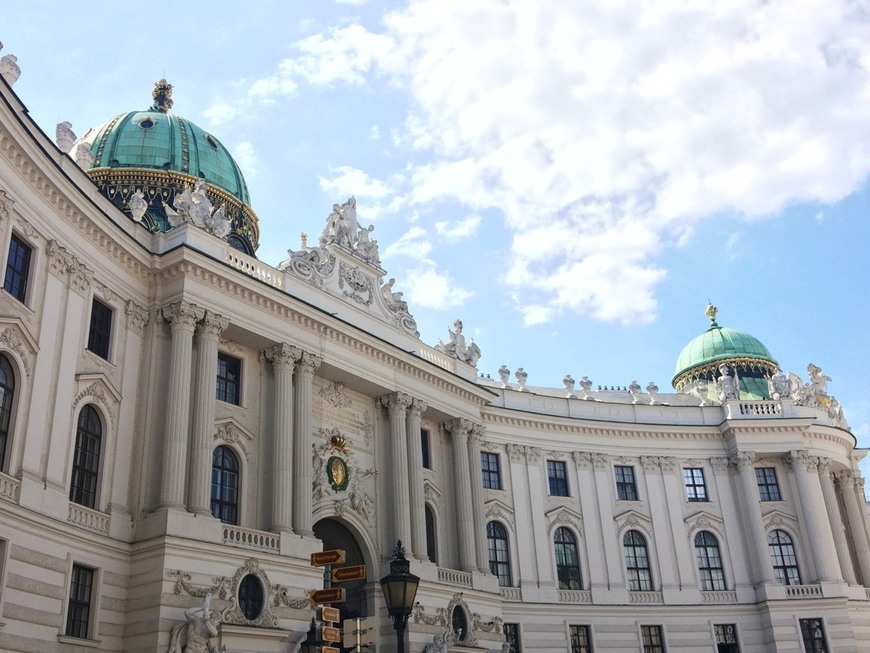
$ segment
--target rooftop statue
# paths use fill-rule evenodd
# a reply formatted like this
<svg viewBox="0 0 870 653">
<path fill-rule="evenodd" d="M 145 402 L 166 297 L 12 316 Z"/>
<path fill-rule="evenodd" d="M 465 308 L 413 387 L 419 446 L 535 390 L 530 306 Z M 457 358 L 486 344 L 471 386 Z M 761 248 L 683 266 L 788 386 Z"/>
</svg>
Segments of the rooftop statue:
<svg viewBox="0 0 870 653">
<path fill-rule="evenodd" d="M 466 345 L 465 337 L 462 333 L 463 325 L 461 320 L 457 319 L 454 323 L 454 329 L 448 328 L 450 339 L 446 344 L 441 339 L 435 347 L 435 349 L 461 361 L 466 362 L 475 367 L 481 355 L 480 349 L 474 342 L 472 337 L 470 344 Z"/>
<path fill-rule="evenodd" d="M 20 68 L 17 64 L 17 57 L 11 54 L 7 54 L 0 58 L 0 76 L 2 76 L 10 87 L 16 82 L 20 75 Z M 0 51 L 2 51 L 3 45 L 0 41 Z"/>
<path fill-rule="evenodd" d="M 326 217 L 326 224 L 319 242 L 321 248 L 332 243 L 352 252 L 358 257 L 373 265 L 380 266 L 380 263 L 377 240 L 370 238 L 374 228 L 374 224 L 365 228 L 361 227 L 357 219 L 356 200 L 352 195 L 343 205 L 334 204 L 332 212 Z"/>
<path fill-rule="evenodd" d="M 843 412 L 842 407 L 837 399 L 827 393 L 827 383 L 831 381 L 830 377 L 824 374 L 820 367 L 810 363 L 807 367 L 809 378 L 809 383 L 804 384 L 798 376 L 792 373 L 788 373 L 788 382 L 791 396 L 796 406 L 808 406 L 821 408 L 827 411 L 829 417 L 835 421 L 840 427 L 848 428 Z"/>
<path fill-rule="evenodd" d="M 504 364 L 499 367 L 498 372 L 502 384 L 501 388 L 506 388 L 510 387 L 509 385 L 510 371 L 508 367 Z"/>
<path fill-rule="evenodd" d="M 790 397 L 792 390 L 791 383 L 782 372 L 778 366 L 775 373 L 768 381 L 768 393 L 771 399 L 777 400 Z"/>
<path fill-rule="evenodd" d="M 62 152 L 67 153 L 71 150 L 73 145 L 77 139 L 75 134 L 72 129 L 72 124 L 65 120 L 64 122 L 58 123 L 56 127 L 56 143 L 58 147 Z"/>
<path fill-rule="evenodd" d="M 164 200 L 163 204 L 170 226 L 174 228 L 185 223 L 191 223 L 195 226 L 205 230 L 220 238 L 224 238 L 231 232 L 231 225 L 225 214 L 224 207 L 214 207 L 207 195 L 207 182 L 200 177 L 192 188 L 188 185 L 181 194 L 175 196 L 172 209 Z"/>
<path fill-rule="evenodd" d="M 145 199 L 143 191 L 141 189 L 137 189 L 130 197 L 128 204 L 133 219 L 137 222 L 141 221 L 148 208 L 148 203 Z"/>
<path fill-rule="evenodd" d="M 731 400 L 735 400 L 739 398 L 739 381 L 737 376 L 730 376 L 730 370 L 726 364 L 720 364 L 719 369 L 720 375 L 717 380 L 717 388 L 719 392 L 719 399 L 721 403 Z"/>
</svg>

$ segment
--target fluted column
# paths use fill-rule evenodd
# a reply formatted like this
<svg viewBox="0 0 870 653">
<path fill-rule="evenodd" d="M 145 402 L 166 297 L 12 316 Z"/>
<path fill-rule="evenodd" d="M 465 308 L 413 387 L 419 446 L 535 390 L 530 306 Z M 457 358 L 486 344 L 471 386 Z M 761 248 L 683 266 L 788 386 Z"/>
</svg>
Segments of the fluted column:
<svg viewBox="0 0 870 653">
<path fill-rule="evenodd" d="M 294 400 L 293 375 L 294 363 L 301 357 L 301 350 L 284 342 L 267 351 L 267 356 L 272 362 L 274 377 L 274 433 L 272 497 L 272 531 L 292 532 L 292 516 L 294 480 L 293 455 Z"/>
<path fill-rule="evenodd" d="M 193 335 L 196 323 L 203 315 L 203 310 L 185 301 L 180 301 L 163 308 L 162 313 L 164 318 L 171 323 L 171 349 L 167 389 L 166 424 L 166 435 L 163 457 L 162 480 L 159 507 L 185 509 L 185 498 L 187 459 Z"/>
<path fill-rule="evenodd" d="M 743 522 L 747 525 L 750 550 L 752 554 L 752 566 L 754 570 L 753 582 L 758 583 L 775 583 L 772 564 L 770 560 L 766 537 L 762 527 L 761 516 L 757 492 L 757 482 L 754 466 L 755 456 L 754 452 L 738 452 L 732 456 L 731 462 L 737 467 L 739 479 L 738 485 L 744 517 Z"/>
<path fill-rule="evenodd" d="M 472 424 L 469 434 L 468 444 L 469 462 L 469 474 L 471 481 L 474 543 L 476 551 L 477 567 L 481 572 L 489 572 L 489 565 L 485 521 L 483 511 L 483 499 L 482 492 L 483 486 L 481 462 L 480 458 L 481 442 L 485 429 L 481 424 Z"/>
<path fill-rule="evenodd" d="M 415 398 L 407 412 L 407 425 L 406 429 L 408 442 L 407 448 L 408 454 L 408 462 L 410 501 L 410 513 L 411 547 L 414 557 L 420 560 L 428 560 L 426 541 L 425 518 L 425 502 L 423 489 L 423 472 L 421 442 L 420 435 L 422 413 L 427 409 L 427 403 Z"/>
<path fill-rule="evenodd" d="M 215 407 L 218 347 L 220 333 L 230 325 L 228 320 L 210 311 L 206 311 L 202 321 L 197 327 L 199 350 L 197 362 L 196 381 L 193 409 L 192 457 L 190 467 L 189 501 L 188 506 L 190 511 L 200 515 L 210 515 L 212 453 Z"/>
<path fill-rule="evenodd" d="M 455 419 L 446 423 L 445 427 L 451 434 L 453 445 L 453 468 L 456 506 L 458 515 L 457 528 L 461 570 L 472 571 L 476 566 L 474 529 L 473 498 L 471 478 L 469 472 L 468 437 L 473 424 L 467 419 Z"/>
<path fill-rule="evenodd" d="M 296 364 L 295 403 L 294 418 L 294 464 L 296 484 L 293 503 L 293 522 L 296 533 L 303 535 L 313 535 L 312 520 L 312 484 L 311 423 L 313 406 L 312 391 L 312 383 L 315 370 L 320 366 L 322 359 L 317 355 L 305 352 Z"/>
<path fill-rule="evenodd" d="M 388 411 L 390 423 L 391 461 L 392 495 L 392 509 L 395 532 L 387 537 L 391 541 L 397 539 L 407 542 L 411 540 L 409 483 L 408 472 L 407 428 L 406 419 L 407 408 L 412 404 L 412 398 L 404 393 L 398 392 L 380 398 L 381 403 Z"/>
<path fill-rule="evenodd" d="M 848 584 L 853 585 L 857 582 L 850 552 L 844 529 L 845 527 L 830 470 L 831 462 L 829 458 L 819 458 L 818 472 L 828 520 L 832 533 L 837 556 L 844 579 Z"/>
<path fill-rule="evenodd" d="M 808 535 L 810 549 L 819 581 L 832 582 L 839 579 L 839 570 L 834 568 L 835 562 L 835 552 L 832 534 L 816 511 L 823 509 L 824 503 L 817 477 L 817 459 L 804 450 L 790 452 L 787 458 L 794 474 L 802 509 L 801 519 Z"/>
<path fill-rule="evenodd" d="M 866 587 L 870 587 L 870 547 L 868 541 L 863 512 L 864 508 L 859 501 L 856 490 L 862 489 L 863 480 L 852 471 L 844 470 L 836 474 L 845 506 L 852 538 L 855 548 L 855 552 L 862 583 Z"/>
</svg>

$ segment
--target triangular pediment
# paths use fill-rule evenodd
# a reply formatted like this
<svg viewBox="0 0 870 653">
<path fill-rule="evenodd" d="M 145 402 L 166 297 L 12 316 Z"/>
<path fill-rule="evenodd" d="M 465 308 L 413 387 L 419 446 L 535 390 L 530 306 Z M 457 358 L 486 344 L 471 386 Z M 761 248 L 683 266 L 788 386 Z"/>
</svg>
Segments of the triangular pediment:
<svg viewBox="0 0 870 653">
<path fill-rule="evenodd" d="M 77 392 L 74 398 L 72 408 L 74 415 L 83 402 L 91 402 L 99 405 L 112 424 L 116 423 L 117 415 L 121 399 L 121 395 L 104 374 L 100 373 L 76 374 L 76 388 Z"/>
<path fill-rule="evenodd" d="M 717 516 L 706 511 L 700 511 L 684 520 L 687 534 L 702 530 L 711 530 L 715 532 L 720 536 L 724 535 L 724 520 Z"/>
<path fill-rule="evenodd" d="M 508 522 L 513 527 L 515 523 L 515 515 L 513 509 L 508 505 L 496 499 L 486 502 L 484 508 L 484 513 L 487 520 L 496 519 Z"/>
<path fill-rule="evenodd" d="M 780 528 L 784 528 L 793 532 L 798 532 L 798 520 L 793 516 L 778 510 L 774 510 L 762 516 L 762 523 L 765 531 L 768 531 Z"/>
<path fill-rule="evenodd" d="M 643 514 L 635 510 L 629 510 L 613 518 L 617 528 L 617 534 L 621 537 L 625 530 L 638 529 L 645 532 L 648 535 L 652 536 L 652 522 L 650 518 Z"/>
<path fill-rule="evenodd" d="M 583 518 L 579 513 L 565 506 L 561 506 L 544 513 L 548 524 L 548 530 L 552 530 L 560 526 L 569 526 L 581 534 L 583 530 Z"/>
</svg>

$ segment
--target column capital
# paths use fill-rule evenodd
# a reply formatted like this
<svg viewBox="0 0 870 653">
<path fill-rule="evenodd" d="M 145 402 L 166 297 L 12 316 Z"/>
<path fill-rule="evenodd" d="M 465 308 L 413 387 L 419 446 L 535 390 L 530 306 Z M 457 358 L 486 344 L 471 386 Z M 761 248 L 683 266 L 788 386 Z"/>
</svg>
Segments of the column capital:
<svg viewBox="0 0 870 653">
<path fill-rule="evenodd" d="M 125 312 L 127 319 L 127 327 L 138 334 L 142 333 L 149 320 L 149 315 L 148 310 L 131 300 L 128 300 L 125 306 Z"/>
<path fill-rule="evenodd" d="M 421 418 L 422 414 L 428 407 L 427 403 L 417 398 L 413 398 L 412 403 L 408 410 L 408 416 L 417 419 Z"/>
<path fill-rule="evenodd" d="M 729 463 L 742 470 L 742 469 L 753 468 L 756 458 L 755 452 L 747 451 L 739 451 L 729 457 Z"/>
<path fill-rule="evenodd" d="M 472 421 L 465 418 L 457 418 L 444 423 L 446 430 L 450 432 L 453 437 L 467 438 L 474 425 Z"/>
<path fill-rule="evenodd" d="M 219 339 L 220 335 L 229 325 L 229 320 L 209 310 L 205 310 L 204 315 L 202 319 L 197 326 L 197 332 L 201 339 L 215 341 Z"/>
<path fill-rule="evenodd" d="M 710 459 L 710 463 L 714 471 L 714 472 L 721 473 L 727 472 L 729 467 L 729 458 L 725 457 L 714 457 Z"/>
<path fill-rule="evenodd" d="M 293 365 L 302 356 L 302 350 L 297 347 L 284 343 L 280 343 L 265 351 L 266 358 L 271 361 L 274 369 L 289 368 L 292 370 Z"/>
<path fill-rule="evenodd" d="M 815 472 L 818 468 L 818 458 L 810 455 L 809 451 L 805 450 L 792 450 L 785 457 L 785 462 L 790 465 L 793 469 L 800 469 L 804 471 Z"/>
<path fill-rule="evenodd" d="M 391 416 L 395 414 L 405 414 L 407 410 L 412 404 L 413 398 L 406 393 L 398 392 L 378 397 L 378 401 L 381 406 L 387 409 Z"/>
<path fill-rule="evenodd" d="M 820 474 L 829 474 L 832 470 L 832 459 L 825 457 L 818 457 L 818 470 Z"/>
<path fill-rule="evenodd" d="M 654 471 L 660 468 L 660 458 L 653 456 L 640 456 L 640 462 L 643 469 L 648 472 Z"/>
<path fill-rule="evenodd" d="M 204 310 L 195 305 L 183 300 L 162 307 L 161 312 L 164 319 L 170 323 L 172 332 L 183 331 L 193 334 L 197 323 L 204 315 Z"/>
<path fill-rule="evenodd" d="M 608 454 L 594 453 L 592 458 L 595 471 L 605 471 L 609 468 L 610 462 L 610 457 Z"/>
<path fill-rule="evenodd" d="M 312 377 L 315 371 L 322 363 L 322 358 L 315 354 L 302 351 L 295 365 L 296 373 L 301 377 Z"/>
<path fill-rule="evenodd" d="M 572 454 L 574 461 L 578 469 L 587 470 L 591 469 L 593 457 L 593 454 L 587 452 L 575 451 Z"/>
</svg>

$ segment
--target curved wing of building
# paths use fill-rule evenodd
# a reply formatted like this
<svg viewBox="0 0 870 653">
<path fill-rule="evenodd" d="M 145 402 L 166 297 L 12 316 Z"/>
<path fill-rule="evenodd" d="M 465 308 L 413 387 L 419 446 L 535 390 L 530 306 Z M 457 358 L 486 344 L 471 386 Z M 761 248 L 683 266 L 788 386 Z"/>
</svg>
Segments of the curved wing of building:
<svg viewBox="0 0 870 653">
<path fill-rule="evenodd" d="M 307 635 L 313 613 L 308 591 L 333 588 L 314 597 L 340 607 L 346 645 L 396 646 L 380 583 L 399 539 L 420 582 L 406 632 L 408 651 L 583 651 L 870 651 L 870 542 L 856 442 L 820 368 L 810 365 L 808 381 L 782 374 L 765 346 L 747 334 L 713 324 L 679 355 L 672 394 L 650 385 L 604 389 L 566 376 L 564 389 L 529 387 L 524 370 L 501 370 L 499 381 L 480 378 L 475 367 L 481 351 L 456 321 L 446 342 L 432 347 L 420 341 L 412 311 L 379 261 L 377 244 L 359 224 L 355 199 L 325 209 L 326 220 L 311 220 L 321 234 L 275 267 L 254 258 L 259 232 L 242 173 L 216 137 L 171 113 L 171 86 L 157 84 L 150 110 L 122 113 L 78 141 L 62 123 L 56 145 L 33 123 L 13 89 L 7 60 L 0 89 L 0 248 L 5 276 L 0 298 L 0 650 L 39 650 L 288 652 Z"/>
</svg>

